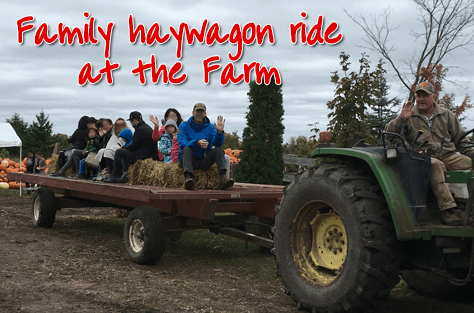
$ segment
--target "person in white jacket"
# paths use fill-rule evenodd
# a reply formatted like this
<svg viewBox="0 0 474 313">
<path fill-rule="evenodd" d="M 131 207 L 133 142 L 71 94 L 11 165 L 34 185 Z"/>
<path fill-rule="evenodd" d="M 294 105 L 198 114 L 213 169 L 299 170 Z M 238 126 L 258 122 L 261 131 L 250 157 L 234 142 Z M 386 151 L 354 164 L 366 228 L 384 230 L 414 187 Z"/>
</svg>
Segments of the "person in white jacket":
<svg viewBox="0 0 474 313">
<path fill-rule="evenodd" d="M 111 172 L 116 150 L 121 148 L 125 144 L 126 140 L 118 135 L 124 130 L 128 128 L 126 121 L 122 118 L 118 118 L 115 122 L 112 128 L 112 135 L 105 148 L 101 149 L 97 152 L 96 159 L 101 165 L 102 170 L 108 169 L 109 174 Z"/>
</svg>

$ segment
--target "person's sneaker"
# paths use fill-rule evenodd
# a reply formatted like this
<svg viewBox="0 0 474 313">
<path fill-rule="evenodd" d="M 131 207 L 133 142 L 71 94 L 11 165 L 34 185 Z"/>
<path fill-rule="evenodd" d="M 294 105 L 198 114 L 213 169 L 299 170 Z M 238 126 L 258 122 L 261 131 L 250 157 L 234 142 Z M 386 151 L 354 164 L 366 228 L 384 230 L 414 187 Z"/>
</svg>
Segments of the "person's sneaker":
<svg viewBox="0 0 474 313">
<path fill-rule="evenodd" d="M 185 179 L 185 189 L 188 190 L 193 190 L 194 188 L 194 179 L 193 177 L 189 177 Z"/>
<path fill-rule="evenodd" d="M 80 175 L 76 173 L 74 174 L 70 175 L 67 177 L 73 179 L 78 177 Z"/>
<path fill-rule="evenodd" d="M 226 175 L 221 175 L 219 179 L 220 180 L 219 187 L 220 190 L 225 190 L 229 188 L 233 187 L 234 183 L 234 180 L 232 178 L 228 179 L 227 179 Z"/>
<path fill-rule="evenodd" d="M 441 218 L 443 223 L 448 226 L 462 226 L 463 224 L 463 220 L 457 216 L 454 212 L 453 208 L 449 208 L 451 209 L 443 210 L 441 213 Z"/>
<path fill-rule="evenodd" d="M 55 172 L 49 175 L 49 177 L 63 177 L 63 174 L 58 171 Z"/>
</svg>

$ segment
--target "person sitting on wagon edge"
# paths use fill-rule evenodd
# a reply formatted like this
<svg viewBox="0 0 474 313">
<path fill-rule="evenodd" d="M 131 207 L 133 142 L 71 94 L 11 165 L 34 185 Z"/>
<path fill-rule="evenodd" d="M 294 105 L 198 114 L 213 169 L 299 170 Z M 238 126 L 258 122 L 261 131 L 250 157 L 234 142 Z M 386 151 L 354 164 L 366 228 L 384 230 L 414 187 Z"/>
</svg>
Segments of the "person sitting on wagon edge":
<svg viewBox="0 0 474 313">
<path fill-rule="evenodd" d="M 217 124 L 212 125 L 206 115 L 206 106 L 202 103 L 195 103 L 192 113 L 194 115 L 179 125 L 180 132 L 177 136 L 179 147 L 178 166 L 184 169 L 185 183 L 186 190 L 192 190 L 194 186 L 194 170 L 206 170 L 216 163 L 220 181 L 219 188 L 223 190 L 232 187 L 234 183 L 233 179 L 226 179 L 225 154 L 222 145 L 224 142 L 224 135 L 223 131 L 225 121 L 222 116 L 218 116 L 217 120 Z M 215 146 L 214 150 L 211 146 Z"/>
<path fill-rule="evenodd" d="M 444 171 L 449 170 L 472 170 L 472 158 L 474 155 L 474 148 L 463 148 L 458 146 L 458 141 L 464 133 L 463 128 L 454 113 L 440 106 L 435 100 L 434 94 L 435 90 L 433 85 L 427 82 L 422 82 L 417 87 L 415 91 L 416 101 L 416 107 L 410 100 L 403 105 L 400 115 L 386 126 L 386 131 L 399 133 L 405 123 L 409 126 L 406 136 L 407 142 L 412 142 L 420 129 L 423 133 L 411 148 L 417 147 L 427 139 L 428 144 L 422 147 L 424 148 L 428 147 L 428 152 L 431 158 L 431 187 L 436 197 L 441 212 L 442 222 L 447 225 L 452 226 L 462 226 L 463 220 L 456 216 L 453 210 L 457 208 L 456 203 L 445 181 Z M 457 148 L 462 154 L 455 153 Z M 440 146 L 443 138 L 444 144 Z"/>
<path fill-rule="evenodd" d="M 128 166 L 134 163 L 138 160 L 153 158 L 154 160 L 158 160 L 158 148 L 156 143 L 152 138 L 153 129 L 143 121 L 142 116 L 140 112 L 135 111 L 130 113 L 130 118 L 128 119 L 135 130 L 133 137 L 132 143 L 126 146 L 116 150 L 115 154 L 112 174 L 107 178 L 102 181 L 112 183 L 122 183 L 128 181 Z M 122 176 L 122 168 L 124 172 Z"/>
</svg>

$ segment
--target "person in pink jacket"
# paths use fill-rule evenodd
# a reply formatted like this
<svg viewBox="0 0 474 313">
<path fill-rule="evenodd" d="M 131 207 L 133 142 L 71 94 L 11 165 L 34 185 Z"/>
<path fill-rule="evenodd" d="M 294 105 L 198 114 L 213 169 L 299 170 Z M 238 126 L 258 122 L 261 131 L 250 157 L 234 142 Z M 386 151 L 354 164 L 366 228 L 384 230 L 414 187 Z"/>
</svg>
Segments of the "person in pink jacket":
<svg viewBox="0 0 474 313">
<path fill-rule="evenodd" d="M 160 129 L 159 125 L 159 121 L 157 117 L 150 115 L 150 121 L 155 125 L 154 130 L 152 136 L 153 140 L 159 141 L 160 137 L 165 133 L 164 125 L 169 118 L 173 119 L 179 127 L 182 121 L 181 115 L 177 110 L 173 108 L 169 108 L 165 113 L 164 119 L 162 122 L 163 125 Z M 174 138 L 172 144 L 171 157 L 173 163 L 178 162 L 179 148 L 178 142 L 176 138 Z M 159 153 L 160 160 L 163 160 L 163 154 Z"/>
</svg>

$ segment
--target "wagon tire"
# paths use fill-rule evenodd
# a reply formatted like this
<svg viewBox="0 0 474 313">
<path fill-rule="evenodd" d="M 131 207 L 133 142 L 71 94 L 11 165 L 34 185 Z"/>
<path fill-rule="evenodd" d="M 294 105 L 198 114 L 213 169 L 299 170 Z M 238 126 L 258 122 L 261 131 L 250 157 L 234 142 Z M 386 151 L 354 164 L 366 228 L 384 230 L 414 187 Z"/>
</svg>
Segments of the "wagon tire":
<svg viewBox="0 0 474 313">
<path fill-rule="evenodd" d="M 45 228 L 51 228 L 55 222 L 56 210 L 57 210 L 56 203 L 56 199 L 53 191 L 46 187 L 42 187 L 34 191 L 31 204 L 30 214 L 33 225 L 38 227 Z"/>
<path fill-rule="evenodd" d="M 281 276 L 285 289 L 285 293 L 291 296 L 296 303 L 298 308 L 312 312 L 363 312 L 375 306 L 388 295 L 391 290 L 399 281 L 399 266 L 401 262 L 401 247 L 396 236 L 389 209 L 378 184 L 372 176 L 347 164 L 339 163 L 324 163 L 318 167 L 312 168 L 296 176 L 293 182 L 285 188 L 280 205 L 276 207 L 277 214 L 275 227 L 274 252 L 277 264 L 277 274 Z"/>
<path fill-rule="evenodd" d="M 133 262 L 144 265 L 152 265 L 161 259 L 165 249 L 166 235 L 163 219 L 159 211 L 152 207 L 148 206 L 140 206 L 131 211 L 126 221 L 124 228 L 124 241 L 127 252 Z"/>
</svg>

